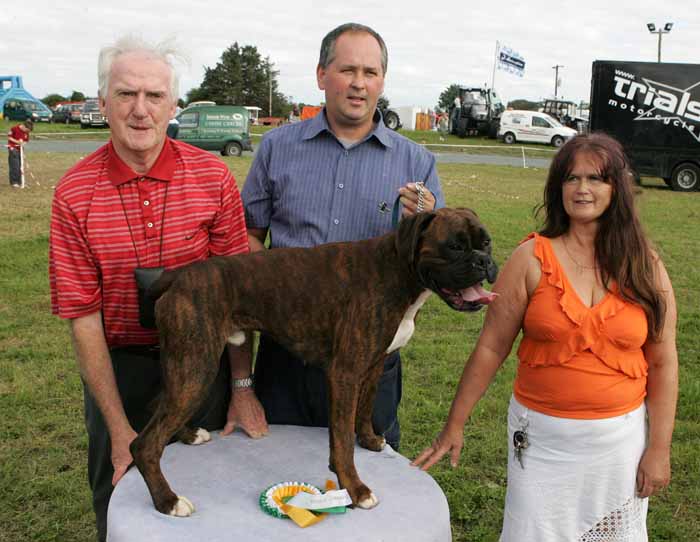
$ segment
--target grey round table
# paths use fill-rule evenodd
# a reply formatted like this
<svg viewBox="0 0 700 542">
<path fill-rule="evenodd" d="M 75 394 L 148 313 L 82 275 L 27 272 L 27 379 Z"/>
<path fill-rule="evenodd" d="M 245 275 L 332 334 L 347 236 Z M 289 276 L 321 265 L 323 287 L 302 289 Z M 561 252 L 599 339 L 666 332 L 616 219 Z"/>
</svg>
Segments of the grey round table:
<svg viewBox="0 0 700 542">
<path fill-rule="evenodd" d="M 432 477 L 409 464 L 408 460 L 389 447 L 378 453 L 355 447 L 355 463 L 361 478 L 379 498 L 379 505 L 372 510 L 350 509 L 345 514 L 329 516 L 318 524 L 302 529 L 289 520 L 274 518 L 264 513 L 258 505 L 259 494 L 271 484 L 288 481 L 303 481 L 323 488 L 326 479 L 338 480 L 328 468 L 328 429 L 291 426 L 271 426 L 267 437 L 254 441 L 238 431 L 226 437 L 213 433 L 211 442 L 198 446 L 188 446 L 178 443 L 166 447 L 161 463 L 163 471 L 175 493 L 186 496 L 194 503 L 196 510 L 190 518 L 176 518 L 163 515 L 155 510 L 145 484 L 137 469 L 132 468 L 117 485 L 111 499 L 108 515 L 108 542 L 117 542 L 278 541 L 295 539 L 307 542 L 352 541 L 373 542 L 451 542 L 449 510 L 445 496 Z"/>
</svg>

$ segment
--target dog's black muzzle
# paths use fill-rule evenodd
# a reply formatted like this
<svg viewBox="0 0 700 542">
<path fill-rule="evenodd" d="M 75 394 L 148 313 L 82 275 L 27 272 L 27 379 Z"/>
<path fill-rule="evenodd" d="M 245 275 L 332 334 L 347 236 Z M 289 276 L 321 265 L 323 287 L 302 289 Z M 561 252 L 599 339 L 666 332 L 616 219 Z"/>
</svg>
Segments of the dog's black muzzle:
<svg viewBox="0 0 700 542">
<path fill-rule="evenodd" d="M 438 266 L 433 262 L 421 262 L 417 269 L 424 280 L 426 286 L 436 291 L 442 288 L 453 290 L 460 290 L 485 281 L 492 283 L 497 279 L 498 267 L 489 254 L 483 251 L 475 250 L 445 265 L 444 261 Z"/>
<path fill-rule="evenodd" d="M 480 287 L 483 281 L 494 282 L 498 273 L 498 267 L 487 252 L 477 250 L 473 250 L 469 254 L 465 254 L 445 266 L 444 259 L 439 263 L 435 261 L 421 262 L 418 267 L 418 271 L 424 285 L 436 293 L 454 310 L 465 311 L 478 311 L 482 306 L 481 302 L 474 301 L 466 301 L 461 298 L 460 291 L 473 287 Z"/>
</svg>

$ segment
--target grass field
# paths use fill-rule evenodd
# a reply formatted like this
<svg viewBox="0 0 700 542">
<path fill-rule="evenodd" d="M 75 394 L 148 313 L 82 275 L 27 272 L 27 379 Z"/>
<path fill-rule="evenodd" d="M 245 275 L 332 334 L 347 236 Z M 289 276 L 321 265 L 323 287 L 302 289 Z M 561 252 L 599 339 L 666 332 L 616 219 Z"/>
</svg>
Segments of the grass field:
<svg viewBox="0 0 700 542">
<path fill-rule="evenodd" d="M 32 177 L 26 190 L 9 189 L 5 153 L 0 154 L 0 384 L 0 542 L 49 541 L 93 541 L 93 520 L 86 480 L 86 438 L 82 418 L 82 390 L 65 323 L 50 315 L 47 263 L 48 223 L 53 188 L 64 171 L 79 159 L 78 155 L 33 153 Z M 700 224 L 700 193 L 680 194 L 671 191 L 660 181 L 649 181 L 639 196 L 644 223 L 670 271 L 679 307 L 678 341 L 681 389 L 673 448 L 673 483 L 663 494 L 650 500 L 649 522 L 651 541 L 695 542 L 700 539 L 700 273 L 697 266 Z M 465 429 L 465 448 L 458 469 L 441 463 L 431 471 L 449 499 L 454 541 L 491 542 L 498 540 L 506 479 L 505 416 L 516 362 L 511 355 Z M 484 314 L 457 314 L 433 297 L 421 312 L 415 336 L 404 352 L 404 395 L 401 408 L 403 454 L 410 458 L 431 442 L 444 421 L 464 362 L 478 334 Z M 474 207 L 493 235 L 496 259 L 501 264 L 522 236 L 536 227 L 531 210 L 539 202 L 545 174 L 543 170 L 488 166 L 443 164 L 438 167 L 449 205 Z M 241 185 L 246 176 L 251 158 L 225 158 Z"/>
<path fill-rule="evenodd" d="M 506 156 L 520 156 L 522 152 L 521 145 L 506 145 L 502 141 L 485 137 L 478 137 L 460 138 L 456 136 L 443 134 L 435 131 L 414 131 L 400 129 L 399 133 L 416 142 L 424 145 L 434 152 L 448 153 L 463 152 L 474 154 L 498 154 Z M 69 140 L 74 139 L 107 140 L 111 131 L 107 128 L 92 128 L 88 130 L 82 130 L 79 124 L 66 124 L 35 123 L 31 138 L 39 140 Z M 525 144 L 527 158 L 551 158 L 555 149 L 549 145 Z M 251 126 L 251 133 L 254 146 L 258 144 L 261 136 L 274 128 L 267 126 Z M 0 133 L 4 134 L 17 122 L 0 119 Z"/>
</svg>

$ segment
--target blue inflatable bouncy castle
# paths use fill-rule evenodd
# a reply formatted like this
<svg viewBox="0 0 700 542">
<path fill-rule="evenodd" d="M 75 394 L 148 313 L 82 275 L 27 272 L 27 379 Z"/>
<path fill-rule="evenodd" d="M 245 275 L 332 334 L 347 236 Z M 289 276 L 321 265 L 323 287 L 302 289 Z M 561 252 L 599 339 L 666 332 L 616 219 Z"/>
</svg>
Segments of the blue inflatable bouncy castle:
<svg viewBox="0 0 700 542">
<path fill-rule="evenodd" d="M 36 122 L 42 121 L 47 122 L 51 121 L 52 112 L 44 103 L 37 99 L 24 89 L 21 76 L 15 75 L 9 76 L 0 76 L 0 118 L 4 118 L 20 121 L 30 119 Z"/>
</svg>

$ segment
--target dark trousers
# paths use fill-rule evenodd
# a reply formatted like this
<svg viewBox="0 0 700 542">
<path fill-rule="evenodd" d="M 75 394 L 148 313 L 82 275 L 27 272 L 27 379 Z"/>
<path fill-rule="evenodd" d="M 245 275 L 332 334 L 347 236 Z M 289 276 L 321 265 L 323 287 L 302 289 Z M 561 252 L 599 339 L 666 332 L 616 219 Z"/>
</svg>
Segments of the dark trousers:
<svg viewBox="0 0 700 542">
<path fill-rule="evenodd" d="M 14 186 L 21 186 L 22 179 L 21 166 L 22 168 L 21 157 L 21 151 L 18 149 L 8 149 L 8 155 L 9 177 L 10 184 Z"/>
<path fill-rule="evenodd" d="M 307 365 L 293 355 L 266 335 L 262 333 L 255 366 L 255 391 L 264 408 L 268 423 L 307 426 L 328 427 L 328 408 L 327 389 L 324 370 Z M 402 391 L 400 354 L 396 351 L 387 357 L 383 373 L 379 383 L 375 400 L 372 421 L 376 434 L 383 435 L 392 448 L 398 451 L 400 442 L 400 426 L 398 418 L 398 409 Z"/>
<path fill-rule="evenodd" d="M 151 347 L 139 347 L 118 348 L 110 350 L 117 385 L 127 417 L 134 430 L 139 433 L 150 419 L 155 400 L 161 389 L 161 370 L 158 350 Z M 96 516 L 96 523 L 99 541 L 105 541 L 107 532 L 107 513 L 109 501 L 113 490 L 112 479 L 114 472 L 111 460 L 111 444 L 107 427 L 100 411 L 90 392 L 84 384 L 85 422 L 89 440 L 88 453 L 88 477 L 93 496 L 93 506 Z M 224 354 L 217 378 L 199 411 L 191 420 L 191 425 L 211 430 L 219 430 L 225 425 L 227 412 L 230 400 L 230 365 Z"/>
</svg>

